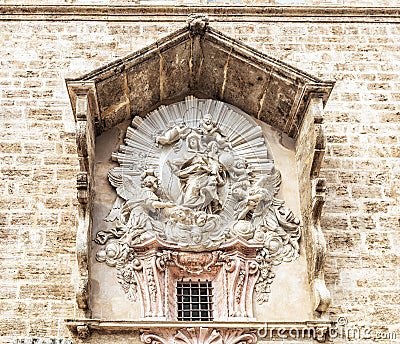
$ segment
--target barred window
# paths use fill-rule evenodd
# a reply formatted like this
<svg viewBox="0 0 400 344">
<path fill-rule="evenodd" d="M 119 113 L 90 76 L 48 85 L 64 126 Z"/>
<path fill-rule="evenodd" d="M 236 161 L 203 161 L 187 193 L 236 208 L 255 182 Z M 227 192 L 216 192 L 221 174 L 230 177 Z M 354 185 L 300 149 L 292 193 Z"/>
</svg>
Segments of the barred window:
<svg viewBox="0 0 400 344">
<path fill-rule="evenodd" d="M 213 292 L 212 283 L 209 281 L 194 281 L 191 280 L 187 281 L 177 281 L 177 298 L 178 320 L 181 321 L 213 321 L 213 312 L 212 308 L 213 302 Z"/>
</svg>

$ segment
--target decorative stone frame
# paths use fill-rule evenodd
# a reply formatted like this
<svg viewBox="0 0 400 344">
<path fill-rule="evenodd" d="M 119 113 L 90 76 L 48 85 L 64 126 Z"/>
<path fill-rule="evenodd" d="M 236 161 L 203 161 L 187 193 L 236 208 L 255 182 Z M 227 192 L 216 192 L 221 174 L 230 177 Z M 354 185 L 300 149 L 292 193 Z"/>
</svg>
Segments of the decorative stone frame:
<svg viewBox="0 0 400 344">
<path fill-rule="evenodd" d="M 323 268 L 325 260 L 326 244 L 320 225 L 320 217 L 325 198 L 325 180 L 318 176 L 325 149 L 325 139 L 323 131 L 323 109 L 335 82 L 320 80 L 258 52 L 236 41 L 209 27 L 207 18 L 200 15 L 189 16 L 187 27 L 176 32 L 141 51 L 77 79 L 67 79 L 67 86 L 76 122 L 76 132 L 80 171 L 77 176 L 79 211 L 77 238 L 77 253 L 79 273 L 76 295 L 79 312 L 76 319 L 67 320 L 67 325 L 82 337 L 86 337 L 92 329 L 141 329 L 142 339 L 147 343 L 170 343 L 171 338 L 199 336 L 203 325 L 179 323 L 161 306 L 156 310 L 154 319 L 142 323 L 110 322 L 104 323 L 90 319 L 91 315 L 89 301 L 90 289 L 89 244 L 92 230 L 93 166 L 96 135 L 133 116 L 142 116 L 161 104 L 168 104 L 189 95 L 222 100 L 238 107 L 256 118 L 264 121 L 293 138 L 296 143 L 296 157 L 299 180 L 300 201 L 306 246 L 308 281 L 313 291 L 315 311 L 321 313 L 326 311 L 330 303 L 330 295 L 325 285 Z M 232 316 L 221 311 L 206 337 L 220 336 L 223 343 L 231 343 L 227 338 L 244 336 L 252 344 L 257 340 L 252 330 L 261 325 L 252 319 L 251 305 L 239 303 L 233 309 L 245 306 L 246 317 L 235 317 L 235 327 L 244 319 L 243 330 L 232 330 L 226 322 Z M 158 85 L 158 90 L 151 95 L 140 90 L 143 74 Z M 321 329 L 321 339 L 329 326 L 329 321 L 322 321 L 296 325 Z M 184 67 L 176 65 L 171 56 L 180 56 L 188 62 Z M 159 319 L 164 319 L 168 328 L 155 335 L 154 329 L 159 327 Z M 175 279 L 173 264 L 161 278 Z M 233 79 L 245 80 L 244 85 L 236 86 Z M 227 76 L 231 70 L 236 75 L 231 79 Z M 222 268 L 211 276 L 216 279 Z M 253 257 L 242 257 L 243 263 Z M 246 288 L 253 289 L 250 281 Z M 213 58 L 205 53 L 209 49 Z M 289 328 L 290 324 L 279 324 Z M 189 334 L 188 326 L 194 330 Z"/>
<path fill-rule="evenodd" d="M 141 282 L 139 288 L 139 296 L 142 307 L 142 319 L 149 321 L 177 321 L 176 308 L 175 290 L 176 282 L 182 278 L 182 273 L 186 276 L 202 280 L 206 279 L 212 282 L 215 292 L 214 297 L 220 301 L 214 305 L 214 321 L 255 321 L 252 311 L 252 299 L 245 296 L 252 295 L 255 283 L 259 272 L 254 263 L 255 256 L 245 255 L 241 252 L 261 247 L 255 244 L 251 247 L 239 239 L 228 246 L 222 247 L 218 251 L 206 252 L 183 252 L 171 251 L 166 248 L 161 254 L 155 254 L 160 251 L 160 246 L 156 239 L 152 242 L 146 243 L 144 253 L 138 255 L 135 271 L 137 280 Z M 147 270 L 150 270 L 155 281 L 156 289 L 150 294 L 149 281 L 146 277 Z M 249 277 L 238 284 L 238 278 L 241 271 L 246 271 Z M 237 297 L 233 299 L 228 298 L 228 289 Z"/>
</svg>

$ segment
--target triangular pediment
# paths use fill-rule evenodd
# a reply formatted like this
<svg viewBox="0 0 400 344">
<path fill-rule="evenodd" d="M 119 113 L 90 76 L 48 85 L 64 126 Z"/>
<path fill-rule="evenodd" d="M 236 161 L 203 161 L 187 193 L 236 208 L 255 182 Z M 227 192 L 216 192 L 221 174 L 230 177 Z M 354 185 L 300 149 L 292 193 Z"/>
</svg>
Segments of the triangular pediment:
<svg viewBox="0 0 400 344">
<path fill-rule="evenodd" d="M 292 137 L 296 137 L 304 116 L 305 110 L 311 95 L 322 97 L 325 103 L 335 82 L 321 80 L 255 50 L 221 33 L 209 26 L 206 18 L 198 15 L 189 18 L 187 27 L 179 30 L 147 47 L 124 58 L 115 61 L 80 78 L 66 80 L 75 116 L 78 116 L 76 108 L 76 95 L 88 89 L 90 108 L 98 134 L 120 123 L 137 115 L 142 116 L 161 105 L 178 101 L 188 95 L 219 100 L 234 105 L 250 115 L 267 123 Z"/>
</svg>

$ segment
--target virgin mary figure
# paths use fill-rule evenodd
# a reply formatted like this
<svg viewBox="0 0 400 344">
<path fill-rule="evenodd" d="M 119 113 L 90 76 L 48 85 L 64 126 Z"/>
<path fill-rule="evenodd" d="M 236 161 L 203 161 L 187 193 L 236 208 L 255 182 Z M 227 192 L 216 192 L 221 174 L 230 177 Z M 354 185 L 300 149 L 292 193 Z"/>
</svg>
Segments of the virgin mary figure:
<svg viewBox="0 0 400 344">
<path fill-rule="evenodd" d="M 211 154 L 200 150 L 201 144 L 199 135 L 195 134 L 188 136 L 189 146 L 188 152 L 191 152 L 191 156 L 183 161 L 168 162 L 172 171 L 179 179 L 181 193 L 177 203 L 182 206 L 198 211 L 205 211 L 208 213 L 214 213 L 220 210 L 222 205 L 219 193 L 219 188 L 225 184 L 225 173 L 215 153 Z M 197 144 L 195 144 L 194 140 L 197 140 Z"/>
</svg>

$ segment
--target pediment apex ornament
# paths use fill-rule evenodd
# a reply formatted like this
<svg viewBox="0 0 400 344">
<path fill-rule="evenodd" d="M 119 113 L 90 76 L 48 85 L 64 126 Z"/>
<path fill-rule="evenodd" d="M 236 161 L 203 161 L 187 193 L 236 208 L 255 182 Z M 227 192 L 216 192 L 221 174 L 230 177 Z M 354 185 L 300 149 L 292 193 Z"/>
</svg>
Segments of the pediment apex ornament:
<svg viewBox="0 0 400 344">
<path fill-rule="evenodd" d="M 109 171 L 108 177 L 117 194 L 116 200 L 105 221 L 110 223 L 111 228 L 97 233 L 95 242 L 104 247 L 96 253 L 96 260 L 118 269 L 121 283 L 127 293 L 133 295 L 136 284 L 133 271 L 143 264 L 140 257 L 144 251 L 168 251 L 202 253 L 219 251 L 252 252 L 254 268 L 260 272 L 256 285 L 257 301 L 264 302 L 268 301 L 269 286 L 274 276 L 272 266 L 295 260 L 299 256 L 300 221 L 278 196 L 282 176 L 276 168 L 260 127 L 250 118 L 224 103 L 213 100 L 200 100 L 189 96 L 185 101 L 156 109 L 145 118 L 135 117 L 118 152 L 113 154 L 113 159 L 120 164 Z"/>
<path fill-rule="evenodd" d="M 209 18 L 207 14 L 199 13 L 193 13 L 188 16 L 186 23 L 187 22 L 190 32 L 195 35 L 203 35 L 205 32 L 209 24 Z"/>
</svg>

